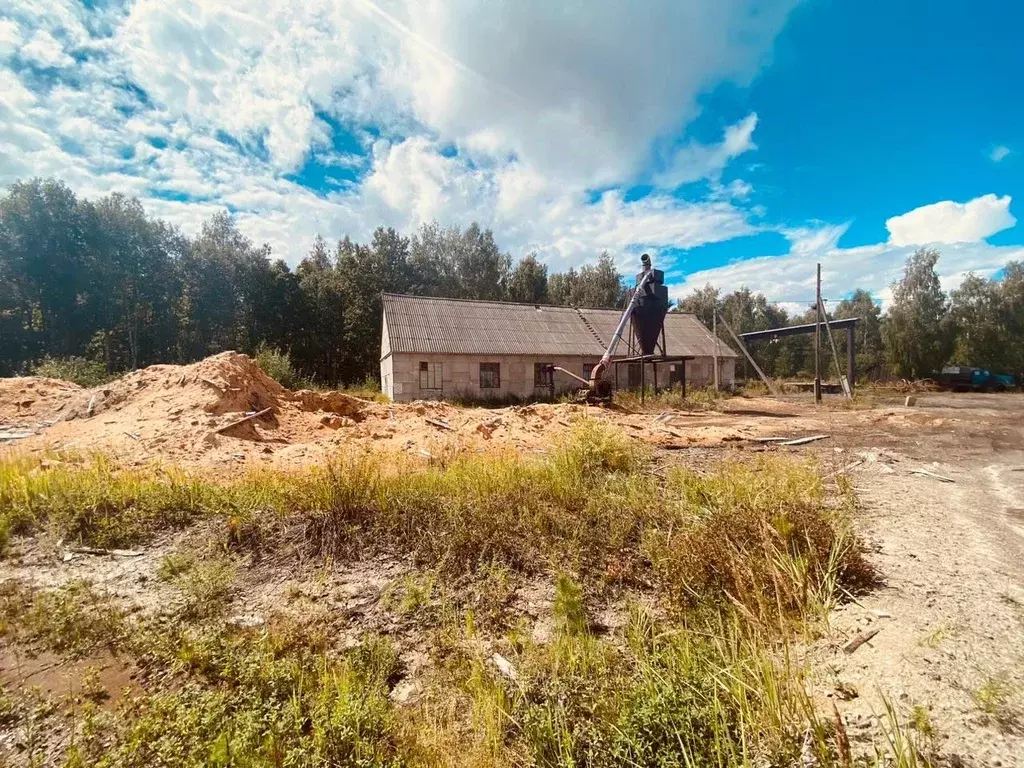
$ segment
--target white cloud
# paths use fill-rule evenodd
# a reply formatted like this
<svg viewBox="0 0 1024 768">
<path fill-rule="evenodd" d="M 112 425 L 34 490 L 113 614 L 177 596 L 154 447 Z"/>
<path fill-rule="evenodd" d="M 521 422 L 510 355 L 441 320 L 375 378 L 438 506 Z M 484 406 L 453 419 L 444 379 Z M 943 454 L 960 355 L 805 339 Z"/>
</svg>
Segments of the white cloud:
<svg viewBox="0 0 1024 768">
<path fill-rule="evenodd" d="M 1016 219 L 1009 211 L 1011 197 L 988 194 L 962 204 L 950 201 L 944 201 L 920 207 L 904 214 L 890 218 L 885 222 L 890 235 L 890 243 L 897 246 L 940 243 L 976 242 L 1015 225 Z"/>
<path fill-rule="evenodd" d="M 709 200 L 688 202 L 657 194 L 628 203 L 614 188 L 595 201 L 587 190 L 595 182 L 633 179 L 655 139 L 689 121 L 698 92 L 725 79 L 745 80 L 754 74 L 794 0 L 698 0 L 683 7 L 668 0 L 642 14 L 613 2 L 595 3 L 577 14 L 539 2 L 493 3 L 391 0 L 386 4 L 316 0 L 297 5 L 283 0 L 141 0 L 98 13 L 70 0 L 11 0 L 11 19 L 1 34 L 32 38 L 38 62 L 65 62 L 81 51 L 73 84 L 39 89 L 0 66 L 0 183 L 28 176 L 53 175 L 88 197 L 116 191 L 139 196 L 149 210 L 193 232 L 212 211 L 231 205 L 247 235 L 270 244 L 292 263 L 302 257 L 313 235 L 367 237 L 378 223 L 409 230 L 432 218 L 464 225 L 474 219 L 494 228 L 500 244 L 517 254 L 535 248 L 561 268 L 593 257 L 603 248 L 620 252 L 641 247 L 691 247 L 755 231 L 749 215 L 729 202 L 749 196 L 750 186 L 741 180 L 716 186 Z M 360 182 L 326 182 L 319 195 L 285 178 L 313 153 L 330 172 L 365 174 Z M 333 148 L 326 118 L 345 125 L 370 153 L 348 155 Z M 727 153 L 750 140 L 730 129 Z"/>
<path fill-rule="evenodd" d="M 1012 151 L 1004 145 L 999 145 L 992 150 L 989 156 L 993 162 L 998 163 L 1005 159 Z"/>
<path fill-rule="evenodd" d="M 68 67 L 74 63 L 74 59 L 65 52 L 63 46 L 49 31 L 42 29 L 36 31 L 32 38 L 20 50 L 21 56 L 43 67 Z"/>
<path fill-rule="evenodd" d="M 679 148 L 669 162 L 667 168 L 655 177 L 655 183 L 660 187 L 674 188 L 684 184 L 708 178 L 717 179 L 729 161 L 746 152 L 756 149 L 752 136 L 758 120 L 756 113 L 752 113 L 741 121 L 726 128 L 722 142 L 714 145 L 706 145 L 695 142 L 688 143 Z M 749 194 L 750 189 L 748 184 L 745 193 Z"/>
<path fill-rule="evenodd" d="M 846 225 L 809 229 L 789 230 L 784 233 L 790 240 L 789 252 L 781 256 L 766 256 L 690 273 L 682 283 L 671 287 L 673 297 L 680 297 L 709 283 L 727 292 L 746 286 L 765 295 L 769 301 L 778 301 L 794 312 L 800 312 L 814 302 L 817 262 L 822 265 L 822 294 L 834 303 L 858 288 L 869 290 L 885 305 L 891 298 L 890 284 L 900 278 L 907 258 L 917 247 L 911 244 L 882 243 L 848 248 L 838 247 L 838 240 L 846 230 Z M 1024 260 L 1024 246 L 994 246 L 984 242 L 941 244 L 937 269 L 943 288 L 949 290 L 958 287 L 967 273 L 974 272 L 984 277 L 991 277 L 1011 260 Z"/>
<path fill-rule="evenodd" d="M 22 43 L 21 31 L 19 25 L 12 19 L 0 18 L 0 59 L 4 59 L 12 55 Z"/>
<path fill-rule="evenodd" d="M 264 134 L 274 160 L 282 169 L 296 164 L 309 144 L 313 110 L 342 113 L 393 128 L 427 125 L 443 141 L 476 146 L 498 155 L 515 155 L 547 175 L 588 185 L 613 183 L 630 176 L 646 158 L 650 142 L 686 123 L 695 113 L 696 94 L 723 79 L 745 80 L 754 74 L 795 0 L 697 0 L 685 3 L 657 0 L 642 10 L 612 1 L 591 3 L 576 12 L 542 1 L 480 3 L 475 0 L 392 0 L 386 3 L 315 0 L 297 5 L 286 0 L 222 0 L 218 2 L 137 0 L 119 31 L 115 42 L 135 80 L 170 110 L 241 136 Z"/>
</svg>

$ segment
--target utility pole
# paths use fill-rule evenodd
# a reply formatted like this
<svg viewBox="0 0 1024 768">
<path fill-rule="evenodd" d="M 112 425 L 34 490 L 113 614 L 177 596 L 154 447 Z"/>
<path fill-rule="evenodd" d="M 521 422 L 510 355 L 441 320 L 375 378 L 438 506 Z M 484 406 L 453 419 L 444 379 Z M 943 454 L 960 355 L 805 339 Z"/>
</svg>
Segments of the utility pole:
<svg viewBox="0 0 1024 768">
<path fill-rule="evenodd" d="M 815 336 L 815 369 L 814 390 L 815 402 L 820 403 L 822 399 L 820 368 L 820 325 L 822 320 L 821 315 L 821 266 L 818 262 L 817 267 L 816 290 L 816 313 Z"/>
<path fill-rule="evenodd" d="M 718 354 L 719 348 L 719 342 L 717 332 L 717 302 L 713 311 L 713 324 L 714 348 L 714 358 L 713 362 L 714 366 L 714 385 L 716 391 L 720 391 L 719 368 L 719 358 Z"/>
</svg>

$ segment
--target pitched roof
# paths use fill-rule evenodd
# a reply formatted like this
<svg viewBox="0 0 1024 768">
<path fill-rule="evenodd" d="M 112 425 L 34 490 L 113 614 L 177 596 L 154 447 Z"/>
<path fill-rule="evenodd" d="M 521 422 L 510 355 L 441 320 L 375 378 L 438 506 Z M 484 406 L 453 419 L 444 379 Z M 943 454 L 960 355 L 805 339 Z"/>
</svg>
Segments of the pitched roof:
<svg viewBox="0 0 1024 768">
<path fill-rule="evenodd" d="M 621 316 L 621 310 L 597 309 L 578 309 L 570 307 L 408 296 L 384 293 L 382 298 L 391 352 L 411 353 L 580 356 L 601 357 Z M 665 322 L 666 347 L 669 355 L 709 357 L 715 354 L 715 339 L 693 314 L 668 313 Z M 735 358 L 737 354 L 723 342 L 718 343 L 718 355 L 724 358 Z"/>
</svg>

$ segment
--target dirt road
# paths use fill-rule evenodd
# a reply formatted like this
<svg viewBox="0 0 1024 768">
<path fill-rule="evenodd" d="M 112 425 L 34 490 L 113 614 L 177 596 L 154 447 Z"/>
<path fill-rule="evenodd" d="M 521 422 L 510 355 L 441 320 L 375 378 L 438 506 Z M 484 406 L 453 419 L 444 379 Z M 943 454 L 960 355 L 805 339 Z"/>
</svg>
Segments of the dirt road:
<svg viewBox="0 0 1024 768">
<path fill-rule="evenodd" d="M 945 765 L 1024 766 L 1024 571 L 1024 398 L 1016 395 L 923 395 L 915 408 L 884 408 L 870 420 L 884 429 L 857 429 L 846 412 L 831 418 L 836 445 L 844 466 L 864 460 L 848 471 L 862 504 L 861 531 L 874 550 L 872 558 L 885 582 L 879 589 L 839 608 L 831 620 L 831 631 L 812 651 L 822 696 L 835 701 L 853 739 L 868 741 L 879 737 L 872 719 L 884 712 L 883 696 L 932 736 L 933 747 Z M 874 629 L 881 631 L 851 655 L 839 648 L 849 638 Z M 952 483 L 910 472 L 922 468 L 951 479 Z M 908 421 L 919 426 L 911 430 L 902 425 Z"/>
</svg>

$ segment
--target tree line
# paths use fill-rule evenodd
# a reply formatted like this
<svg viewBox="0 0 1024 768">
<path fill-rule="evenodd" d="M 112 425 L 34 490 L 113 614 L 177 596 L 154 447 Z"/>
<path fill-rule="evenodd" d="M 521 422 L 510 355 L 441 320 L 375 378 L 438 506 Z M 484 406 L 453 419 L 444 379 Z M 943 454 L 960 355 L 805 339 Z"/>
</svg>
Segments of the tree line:
<svg viewBox="0 0 1024 768">
<path fill-rule="evenodd" d="M 112 373 L 157 363 L 187 363 L 230 348 L 251 354 L 262 347 L 285 351 L 301 376 L 323 384 L 352 384 L 378 375 L 382 291 L 432 296 L 602 307 L 619 307 L 624 294 L 621 277 L 607 252 L 593 264 L 555 274 L 532 253 L 517 262 L 499 248 L 491 231 L 472 224 L 465 229 L 429 223 L 407 238 L 392 228 L 377 228 L 368 244 L 345 237 L 334 245 L 317 236 L 310 251 L 293 270 L 266 245 L 256 245 L 242 234 L 228 214 L 213 215 L 192 238 L 165 222 L 147 215 L 139 201 L 116 193 L 96 200 L 80 198 L 60 180 L 33 180 L 14 183 L 0 201 L 0 376 L 28 372 L 40 359 L 78 357 L 96 361 Z"/>
<path fill-rule="evenodd" d="M 853 335 L 859 376 L 874 379 L 894 378 L 925 379 L 948 364 L 975 366 L 1019 375 L 1024 371 L 1024 263 L 1010 261 L 999 279 L 987 279 L 971 274 L 949 294 L 942 290 L 936 268 L 940 255 L 935 249 L 921 248 L 907 259 L 902 278 L 892 285 L 892 300 L 884 314 L 869 292 L 860 288 L 827 310 L 829 319 L 861 318 Z M 813 299 L 803 313 L 792 314 L 746 287 L 725 295 L 709 284 L 680 300 L 676 310 L 696 313 L 710 328 L 714 306 L 737 334 L 817 321 Z M 751 345 L 751 352 L 768 375 L 778 379 L 811 375 L 814 369 L 813 335 L 787 337 Z M 821 354 L 822 376 L 835 374 L 828 340 L 823 340 Z M 834 334 L 841 366 L 845 366 L 846 332 Z M 726 334 L 720 330 L 719 335 L 728 342 Z"/>
<path fill-rule="evenodd" d="M 382 291 L 430 296 L 615 308 L 622 306 L 627 288 L 611 257 L 603 252 L 593 264 L 555 274 L 532 253 L 516 261 L 498 246 L 491 231 L 472 223 L 467 229 L 428 223 L 409 236 L 380 226 L 366 244 L 345 237 L 333 245 L 318 236 L 308 254 L 292 269 L 266 245 L 257 245 L 243 235 L 227 213 L 206 220 L 195 238 L 145 212 L 140 202 L 116 193 L 96 200 L 80 199 L 61 180 L 15 182 L 0 199 L 0 376 L 30 372 L 42 358 L 86 358 L 111 374 L 156 363 L 187 363 L 230 348 L 249 353 L 268 348 L 287 353 L 300 376 L 327 385 L 359 383 L 378 374 Z M 1024 371 L 1024 264 L 1010 261 L 997 281 L 969 275 L 957 290 L 944 294 L 935 269 L 939 253 L 925 248 L 909 257 L 902 279 L 893 285 L 893 299 L 884 315 L 868 291 L 857 290 L 830 309 L 830 318 L 860 317 L 855 336 L 860 375 L 924 378 L 948 362 L 1017 373 Z M 714 306 L 737 333 L 815 321 L 814 307 L 795 315 L 747 287 L 724 295 L 709 284 L 680 300 L 674 310 L 693 312 L 710 328 Z M 798 336 L 752 345 L 753 353 L 769 375 L 782 378 L 813 372 L 813 337 Z M 840 356 L 845 354 L 845 334 L 836 335 Z M 827 346 L 822 353 L 823 365 L 831 361 Z"/>
</svg>

